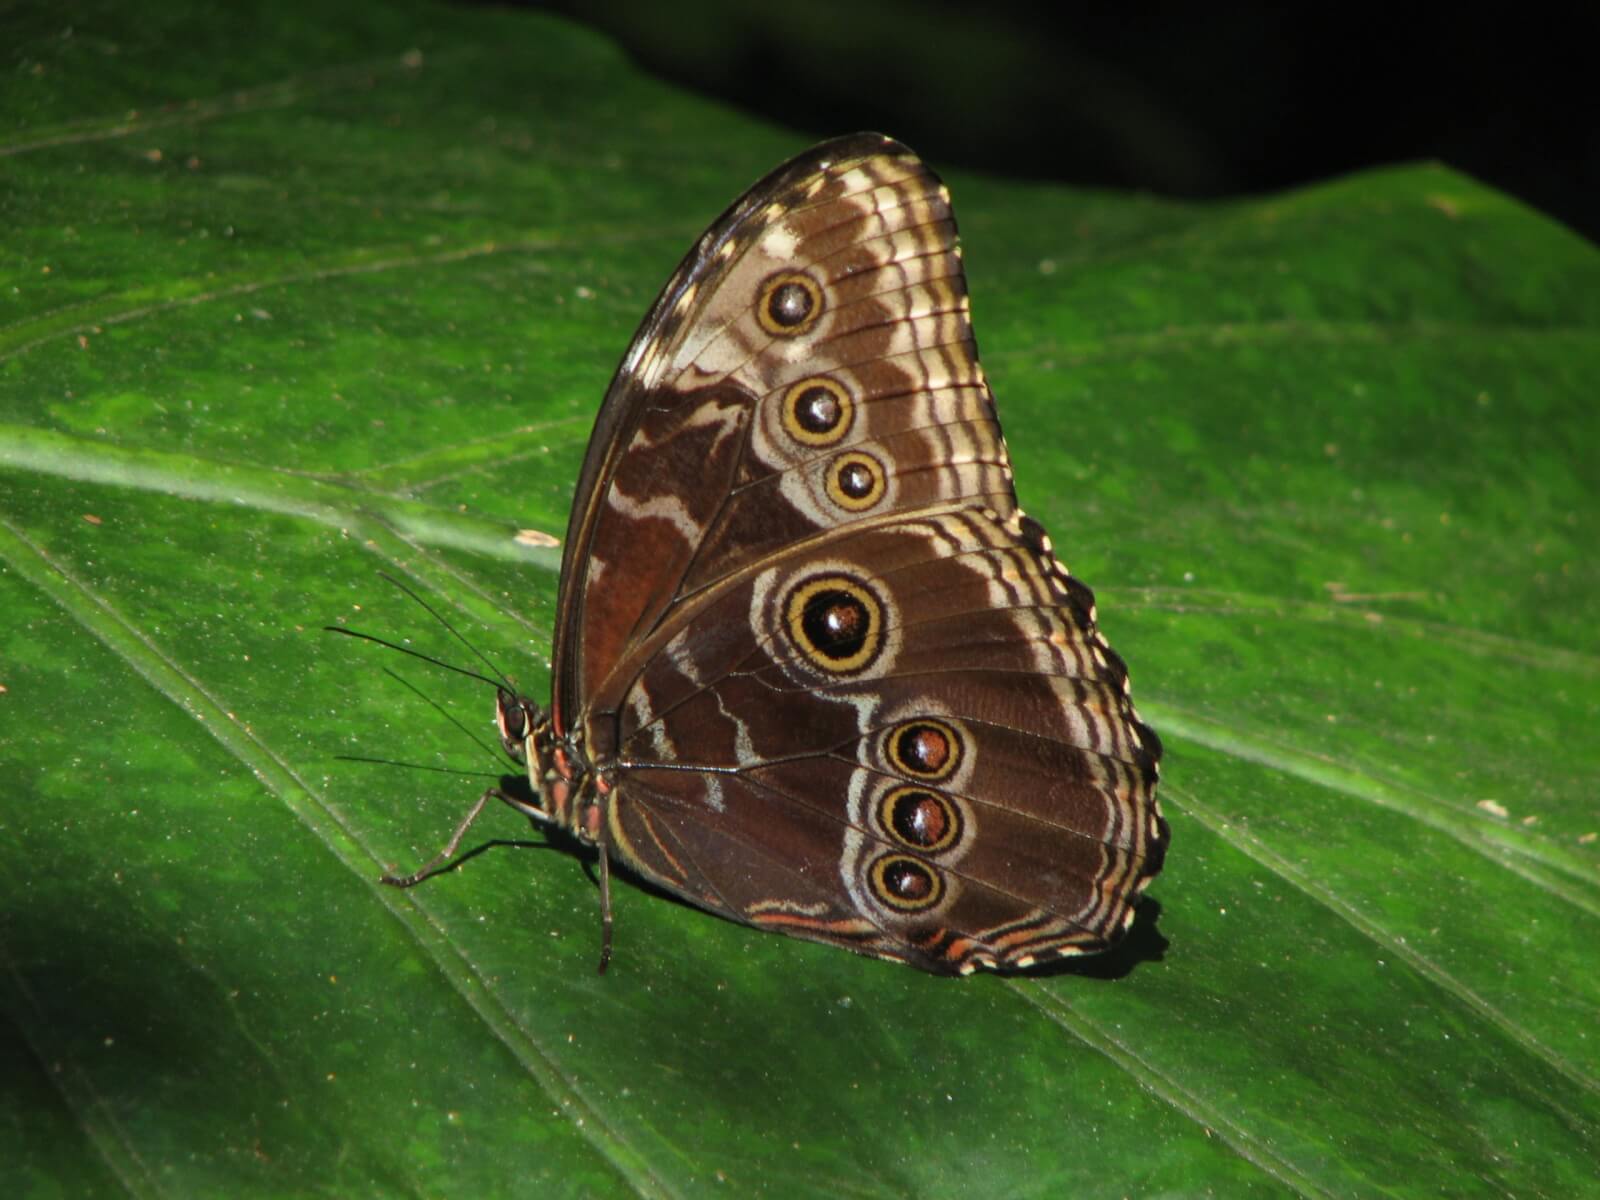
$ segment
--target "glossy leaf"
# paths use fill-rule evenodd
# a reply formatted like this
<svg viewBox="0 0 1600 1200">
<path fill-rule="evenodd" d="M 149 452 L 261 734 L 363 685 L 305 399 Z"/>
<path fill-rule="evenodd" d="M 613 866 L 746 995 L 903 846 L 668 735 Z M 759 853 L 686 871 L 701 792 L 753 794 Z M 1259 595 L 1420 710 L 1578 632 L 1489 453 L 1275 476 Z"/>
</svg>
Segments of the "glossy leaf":
<svg viewBox="0 0 1600 1200">
<path fill-rule="evenodd" d="M 649 80 L 593 33 L 529 12 L 342 5 L 298 26 L 235 9 L 101 10 L 72 25 L 22 13 L 5 87 L 0 330 L 0 1009 L 7 1021 L 0 1154 L 26 1195 L 849 1195 L 1576 1195 L 1591 1187 L 1600 1122 L 1600 878 L 1592 730 L 1600 713 L 1594 379 L 1600 376 L 1600 253 L 1539 215 L 1437 167 L 1394 168 L 1262 200 L 1196 207 L 971 176 L 941 163 L 963 225 L 977 327 L 1027 505 L 1100 599 L 1101 624 L 1131 665 L 1140 711 L 1164 735 L 1173 850 L 1126 952 L 1054 975 L 950 981 L 725 924 L 628 886 L 618 890 L 617 960 L 597 978 L 597 897 L 580 859 L 501 810 L 476 829 L 517 840 L 407 894 L 377 886 L 379 872 L 427 858 L 504 762 L 492 745 L 492 694 L 470 681 L 319 631 L 334 622 L 480 665 L 378 572 L 404 579 L 536 695 L 545 688 L 557 550 L 590 423 L 618 354 L 679 255 L 729 198 L 805 141 Z"/>
</svg>

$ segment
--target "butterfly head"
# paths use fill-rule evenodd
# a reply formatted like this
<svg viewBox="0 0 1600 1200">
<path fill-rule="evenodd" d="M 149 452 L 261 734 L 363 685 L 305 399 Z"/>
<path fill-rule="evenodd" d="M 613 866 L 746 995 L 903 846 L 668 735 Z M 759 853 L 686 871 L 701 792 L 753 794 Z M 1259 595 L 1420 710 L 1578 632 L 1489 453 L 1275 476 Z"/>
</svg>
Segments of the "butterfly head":
<svg viewBox="0 0 1600 1200">
<path fill-rule="evenodd" d="M 581 746 L 582 735 L 557 733 L 551 716 L 533 701 L 504 686 L 497 689 L 496 720 L 505 752 L 526 770 L 533 787 L 539 793 L 541 808 L 549 822 L 569 829 L 592 842 L 595 831 L 581 823 L 573 797 L 593 794 L 584 787 L 597 782 Z"/>
<path fill-rule="evenodd" d="M 524 766 L 528 763 L 531 745 L 544 719 L 540 708 L 528 698 L 502 687 L 497 690 L 496 721 L 504 749 L 509 756 Z"/>
</svg>

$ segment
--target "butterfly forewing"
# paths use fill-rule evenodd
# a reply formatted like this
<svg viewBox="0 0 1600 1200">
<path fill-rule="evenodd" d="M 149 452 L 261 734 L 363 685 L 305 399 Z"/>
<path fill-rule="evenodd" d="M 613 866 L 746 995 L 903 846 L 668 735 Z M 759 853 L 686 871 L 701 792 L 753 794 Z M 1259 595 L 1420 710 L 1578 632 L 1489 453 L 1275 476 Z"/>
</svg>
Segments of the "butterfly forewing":
<svg viewBox="0 0 1600 1200">
<path fill-rule="evenodd" d="M 965 288 L 945 189 L 927 168 L 899 144 L 868 135 L 807 156 L 808 170 L 783 169 L 753 190 L 705 237 L 668 287 L 609 394 L 598 426 L 615 440 L 592 445 L 583 480 L 593 488 L 575 507 L 563 584 L 561 624 L 578 632 L 557 648 L 557 712 L 575 709 L 565 692 L 592 698 L 629 645 L 649 635 L 671 605 L 765 555 L 784 551 L 817 530 L 961 496 L 981 499 L 1003 513 L 1013 505 L 1009 472 L 968 322 Z"/>
<path fill-rule="evenodd" d="M 1046 955 L 1103 949 L 1125 929 L 1140 891 L 1160 867 L 1168 837 L 1154 797 L 1160 744 L 1131 708 L 1124 668 L 1097 631 L 1091 592 L 1060 567 L 1042 530 L 1016 508 L 1010 469 L 970 327 L 966 288 L 946 189 L 906 147 L 872 134 L 822 145 L 779 169 L 730 207 L 679 267 L 630 348 L 602 407 L 573 508 L 558 615 L 553 736 L 587 756 L 575 783 L 604 814 L 595 835 L 618 859 L 693 902 L 738 920 L 944 971 L 1027 965 Z"/>
</svg>

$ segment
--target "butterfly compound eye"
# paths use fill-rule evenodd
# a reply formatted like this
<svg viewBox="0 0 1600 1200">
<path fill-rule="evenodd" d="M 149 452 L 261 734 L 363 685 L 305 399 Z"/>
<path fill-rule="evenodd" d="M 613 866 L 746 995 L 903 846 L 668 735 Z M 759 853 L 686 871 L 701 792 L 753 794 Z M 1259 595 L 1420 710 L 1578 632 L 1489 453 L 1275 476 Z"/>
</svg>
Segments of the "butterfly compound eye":
<svg viewBox="0 0 1600 1200">
<path fill-rule="evenodd" d="M 509 752 L 517 753 L 528 736 L 530 722 L 526 708 L 520 698 L 502 689 L 498 692 L 496 718 L 502 738 Z"/>
</svg>

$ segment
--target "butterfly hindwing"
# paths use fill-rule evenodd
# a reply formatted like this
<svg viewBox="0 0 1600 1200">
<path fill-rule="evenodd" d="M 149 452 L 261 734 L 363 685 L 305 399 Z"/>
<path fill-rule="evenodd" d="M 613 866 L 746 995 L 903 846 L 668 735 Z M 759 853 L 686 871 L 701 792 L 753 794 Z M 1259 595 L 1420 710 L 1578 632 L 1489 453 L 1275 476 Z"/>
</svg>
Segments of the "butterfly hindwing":
<svg viewBox="0 0 1600 1200">
<path fill-rule="evenodd" d="M 939 969 L 1021 964 L 1047 953 L 1101 949 L 1123 930 L 1139 890 L 1160 867 L 1167 833 L 1152 804 L 1160 746 L 1126 699 L 1124 669 L 1096 632 L 1086 590 L 1069 588 L 1048 550 L 1015 517 L 1004 521 L 986 510 L 957 508 L 842 530 L 731 582 L 716 597 L 673 614 L 615 712 L 621 774 L 611 817 L 616 843 L 639 868 L 688 898 L 740 920 L 826 940 Z"/>
</svg>

